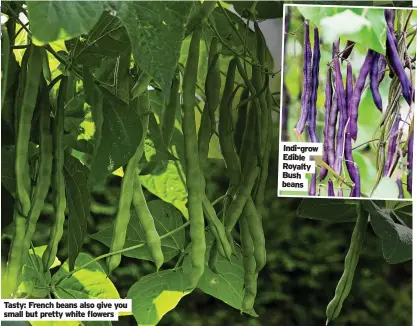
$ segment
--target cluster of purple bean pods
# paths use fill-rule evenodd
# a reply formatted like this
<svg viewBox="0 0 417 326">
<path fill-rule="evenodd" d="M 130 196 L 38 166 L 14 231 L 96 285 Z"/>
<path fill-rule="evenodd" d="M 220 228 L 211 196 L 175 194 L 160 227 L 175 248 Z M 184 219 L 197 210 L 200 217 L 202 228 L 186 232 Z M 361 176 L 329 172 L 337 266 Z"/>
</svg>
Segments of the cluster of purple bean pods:
<svg viewBox="0 0 417 326">
<path fill-rule="evenodd" d="M 355 81 L 350 63 L 348 59 L 355 45 L 353 41 L 348 41 L 344 50 L 339 52 L 340 40 L 333 42 L 332 61 L 326 74 L 325 97 L 325 120 L 323 134 L 323 153 L 322 160 L 340 177 L 345 162 L 347 171 L 353 184 L 351 190 L 350 197 L 361 197 L 361 181 L 358 167 L 354 160 L 352 149 L 352 144 L 356 141 L 358 134 L 358 111 L 361 98 L 369 74 L 369 85 L 374 103 L 379 112 L 383 112 L 382 98 L 379 91 L 379 86 L 384 78 L 388 63 L 391 69 L 398 78 L 401 85 L 402 94 L 409 106 L 414 100 L 414 91 L 404 69 L 399 56 L 394 30 L 395 10 L 386 9 L 384 13 L 387 25 L 386 56 L 369 49 Z M 320 142 L 316 132 L 317 96 L 319 82 L 320 46 L 319 30 L 315 26 L 314 31 L 314 46 L 312 51 L 310 39 L 310 25 L 307 19 L 304 23 L 304 36 L 303 87 L 301 97 L 301 111 L 294 131 L 300 137 L 307 126 L 308 136 L 311 142 Z M 401 117 L 398 113 L 390 131 L 390 137 L 384 169 L 384 176 L 388 176 L 394 163 L 394 154 L 397 150 L 399 127 Z M 407 181 L 407 190 L 411 195 L 412 187 L 412 173 L 413 135 L 409 136 L 407 163 L 408 170 Z M 314 173 L 311 179 L 309 191 L 309 196 L 315 196 L 317 185 L 316 174 Z M 328 196 L 335 196 L 333 180 L 328 177 Z M 328 174 L 328 168 L 320 167 L 319 180 L 324 180 Z M 347 61 L 346 68 L 345 82 L 344 84 L 341 66 L 342 61 Z M 396 180 L 400 189 L 400 197 L 403 197 L 401 177 Z M 284 84 L 284 98 L 289 95 Z M 344 196 L 340 186 L 338 196 Z M 288 34 L 287 23 L 285 29 Z"/>
</svg>

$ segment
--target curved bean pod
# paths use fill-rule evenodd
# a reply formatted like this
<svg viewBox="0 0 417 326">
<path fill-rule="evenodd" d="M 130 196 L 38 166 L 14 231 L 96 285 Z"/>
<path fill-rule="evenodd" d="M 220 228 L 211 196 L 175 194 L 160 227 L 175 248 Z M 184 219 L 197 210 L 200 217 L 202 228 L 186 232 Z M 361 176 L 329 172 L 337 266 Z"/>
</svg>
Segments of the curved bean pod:
<svg viewBox="0 0 417 326">
<path fill-rule="evenodd" d="M 177 109 L 180 107 L 180 94 L 179 92 L 180 82 L 177 70 L 173 78 L 169 101 L 167 105 L 164 109 L 162 116 L 161 127 L 161 132 L 164 142 L 168 147 L 170 143 L 175 130 L 175 117 Z"/>
<path fill-rule="evenodd" d="M 349 250 L 345 258 L 344 271 L 342 276 L 337 285 L 334 298 L 330 302 L 327 307 L 326 312 L 327 319 L 326 324 L 337 317 L 340 313 L 344 301 L 350 292 L 354 275 L 359 258 L 362 245 L 365 238 L 368 220 L 368 213 L 363 207 L 360 201 L 357 204 L 358 217 L 352 234 Z"/>
<path fill-rule="evenodd" d="M 348 40 L 344 49 L 343 51 L 342 49 L 341 60 L 343 61 L 347 60 L 352 52 L 355 45 L 355 42 Z"/>
<path fill-rule="evenodd" d="M 397 149 L 397 139 L 399 135 L 398 133 L 399 125 L 401 119 L 401 115 L 397 114 L 393 124 L 389 133 L 390 137 L 388 144 L 387 156 L 385 162 L 383 175 L 385 176 L 389 176 L 390 170 L 393 163 L 395 154 Z"/>
<path fill-rule="evenodd" d="M 333 166 L 334 162 L 334 152 L 333 155 L 329 152 L 331 147 L 330 143 L 332 140 L 334 144 L 334 137 L 333 140 L 329 137 L 330 112 L 332 107 L 332 98 L 333 94 L 332 83 L 332 73 L 330 67 L 327 72 L 326 80 L 325 93 L 325 101 L 324 105 L 325 113 L 325 127 L 323 133 L 324 138 L 323 147 L 323 153 L 322 160 L 330 166 Z M 322 167 L 320 170 L 319 179 L 320 181 L 324 179 L 327 175 L 328 171 L 326 168 Z"/>
<path fill-rule="evenodd" d="M 308 115 L 309 117 L 308 131 L 310 138 L 311 142 L 315 143 L 319 142 L 316 131 L 316 123 L 317 107 L 316 109 L 317 101 L 317 97 L 319 82 L 319 76 L 320 56 L 321 58 L 320 49 L 320 41 L 318 29 L 316 26 L 314 29 L 314 44 L 312 62 L 312 89 L 309 113 Z"/>
<path fill-rule="evenodd" d="M 407 190 L 411 195 L 412 193 L 412 187 L 413 161 L 413 149 L 414 135 L 414 131 L 412 131 L 408 143 L 407 163 L 407 171 L 408 169 L 407 178 Z"/>
<path fill-rule="evenodd" d="M 247 201 L 243 213 L 244 217 L 240 217 L 246 219 L 247 224 L 252 242 L 253 240 L 254 253 L 253 253 L 256 264 L 255 273 L 259 273 L 260 270 L 265 266 L 266 260 L 265 239 L 263 230 L 261 217 L 251 197 Z"/>
<path fill-rule="evenodd" d="M 328 182 L 328 196 L 333 197 L 335 196 L 334 190 L 334 186 L 333 182 L 329 177 Z"/>
<path fill-rule="evenodd" d="M 55 220 L 50 235 L 48 245 L 42 256 L 43 265 L 46 272 L 52 265 L 55 259 L 57 252 L 59 243 L 62 237 L 65 220 L 65 212 L 67 204 L 66 199 L 66 195 L 65 180 L 63 171 L 64 167 L 64 111 L 66 96 L 68 88 L 68 77 L 64 76 L 61 80 L 58 93 L 57 106 L 53 127 L 53 163 L 52 186 L 52 198 L 55 214 Z"/>
<path fill-rule="evenodd" d="M 379 70 L 380 54 L 376 53 L 374 56 L 371 66 L 370 75 L 370 87 L 374 103 L 379 111 L 382 112 L 383 109 L 382 100 L 379 90 L 379 75 L 378 77 Z"/>
<path fill-rule="evenodd" d="M 32 205 L 28 216 L 25 237 L 22 251 L 22 255 L 25 256 L 29 250 L 31 241 L 36 229 L 36 225 L 44 204 L 51 182 L 52 167 L 53 155 L 52 151 L 53 147 L 53 141 L 50 129 L 50 111 L 51 107 L 49 101 L 49 96 L 46 84 L 43 80 L 41 85 L 40 98 L 40 117 L 39 121 L 40 135 L 39 149 L 40 155 L 36 186 L 34 190 Z"/>
<path fill-rule="evenodd" d="M 306 19 L 305 23 L 304 44 L 304 58 L 303 71 L 304 79 L 302 95 L 301 102 L 301 110 L 298 122 L 295 129 L 299 134 L 303 133 L 308 117 L 311 98 L 312 90 L 312 78 L 311 61 L 312 55 L 310 39 L 309 34 L 309 23 Z"/>
<path fill-rule="evenodd" d="M 397 49 L 395 36 L 391 29 L 387 27 L 387 39 L 386 41 L 387 55 L 390 65 L 397 76 L 400 82 L 402 87 L 402 91 L 404 98 L 410 106 L 412 101 L 411 94 L 411 89 L 412 87 L 403 66 Z M 390 20 L 386 18 L 388 27 L 390 27 Z M 384 12 L 388 12 L 387 8 Z"/>
<path fill-rule="evenodd" d="M 145 235 L 146 244 L 148 247 L 152 258 L 158 271 L 162 265 L 164 261 L 164 257 L 161 245 L 161 240 L 159 235 L 156 229 L 154 219 L 152 215 L 149 210 L 146 200 L 145 196 L 144 196 L 140 179 L 139 172 L 136 167 L 136 175 L 133 176 L 134 180 L 133 196 L 132 201 L 140 222 L 143 228 Z M 143 145 L 142 150 L 141 157 L 143 153 Z"/>
<path fill-rule="evenodd" d="M 404 193 L 403 189 L 402 180 L 401 176 L 398 176 L 396 180 L 396 182 L 398 186 L 399 192 L 399 197 L 397 198 L 404 198 Z"/>
<path fill-rule="evenodd" d="M 350 113 L 350 125 L 349 127 L 352 139 L 356 140 L 358 131 L 358 110 L 361 97 L 363 90 L 365 85 L 366 79 L 370 71 L 375 52 L 369 49 L 367 53 L 363 64 L 361 68 L 357 79 L 355 84 L 349 109 Z"/>
<path fill-rule="evenodd" d="M 189 280 L 192 288 L 196 287 L 199 280 L 204 272 L 206 244 L 205 239 L 205 230 L 202 200 L 203 191 L 201 182 L 202 176 L 199 159 L 197 135 L 195 124 L 195 114 L 194 110 L 195 104 L 195 92 L 196 88 L 198 71 L 200 48 L 200 41 L 202 33 L 202 28 L 199 24 L 193 31 L 186 64 L 185 69 L 183 83 L 183 104 L 182 108 L 183 112 L 183 132 L 185 141 L 184 145 L 185 153 L 186 183 L 188 194 L 188 209 L 190 224 L 190 233 L 191 243 L 190 247 L 192 268 Z"/>
<path fill-rule="evenodd" d="M 341 71 L 339 58 L 336 55 L 333 59 L 334 70 L 335 84 L 335 89 L 338 109 L 339 111 L 339 123 L 337 136 L 336 141 L 336 148 L 335 167 L 334 169 L 338 175 L 341 173 L 343 153 L 343 148 L 345 127 L 347 120 L 347 113 L 345 93 Z M 338 41 L 334 43 L 334 47 L 339 47 L 339 41 Z"/>
<path fill-rule="evenodd" d="M 256 262 L 254 256 L 254 245 L 251 237 L 249 228 L 247 220 L 245 216 L 242 216 L 239 221 L 240 231 L 240 239 L 242 250 L 243 257 L 244 277 L 244 295 L 242 303 L 242 311 L 248 311 L 252 309 L 254 304 L 255 299 L 257 294 L 257 279 L 258 275 L 256 272 Z"/>
</svg>

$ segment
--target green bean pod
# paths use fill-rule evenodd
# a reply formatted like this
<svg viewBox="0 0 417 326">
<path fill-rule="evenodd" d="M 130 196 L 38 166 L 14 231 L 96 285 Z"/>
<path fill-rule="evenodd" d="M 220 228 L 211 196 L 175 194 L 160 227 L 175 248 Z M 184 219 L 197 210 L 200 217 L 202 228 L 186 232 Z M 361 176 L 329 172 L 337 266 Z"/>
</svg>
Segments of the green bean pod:
<svg viewBox="0 0 417 326">
<path fill-rule="evenodd" d="M 186 32 L 185 34 L 187 35 L 200 26 L 204 21 L 212 12 L 215 9 L 216 5 L 216 1 L 203 1 L 205 2 L 201 3 L 200 8 L 191 16 L 187 25 Z"/>
<path fill-rule="evenodd" d="M 264 128 L 267 129 L 267 133 L 264 154 L 262 160 L 262 164 L 259 178 L 254 201 L 256 206 L 258 210 L 262 207 L 264 200 L 266 184 L 267 183 L 269 168 L 269 163 L 270 155 L 272 148 L 273 125 L 272 120 L 272 96 L 270 93 L 269 88 L 267 91 L 267 111 L 265 115 L 267 118 L 267 127 Z"/>
<path fill-rule="evenodd" d="M 57 105 L 53 128 L 53 163 L 52 186 L 52 198 L 55 214 L 55 220 L 50 235 L 49 241 L 46 249 L 42 257 L 43 265 L 45 271 L 48 270 L 53 263 L 57 254 L 58 246 L 63 234 L 63 230 L 65 219 L 65 212 L 67 204 L 66 199 L 66 195 L 65 180 L 63 171 L 64 165 L 64 111 L 67 89 L 68 77 L 64 76 L 61 80 L 58 92 Z"/>
<path fill-rule="evenodd" d="M 140 143 L 133 156 L 126 164 L 122 181 L 117 214 L 114 223 L 113 233 L 110 248 L 110 252 L 117 251 L 123 249 L 125 243 L 127 230 L 131 216 L 130 211 L 133 199 L 136 168 L 143 154 L 145 138 L 146 137 L 148 122 L 148 115 L 145 115 L 142 119 L 143 135 Z M 120 265 L 121 259 L 121 254 L 115 254 L 107 258 L 107 266 L 109 274 Z M 136 99 L 136 104 L 139 108 L 138 112 L 145 112 L 148 107 L 148 99 L 147 94 L 144 94 Z M 159 264 L 159 257 L 155 264 Z M 137 204 L 140 201 L 136 200 Z M 157 266 L 158 269 L 161 266 Z"/>
<path fill-rule="evenodd" d="M 336 318 L 340 313 L 344 301 L 350 292 L 354 275 L 359 258 L 362 245 L 365 238 L 368 220 L 368 213 L 364 208 L 362 203 L 358 201 L 357 205 L 358 217 L 352 235 L 349 249 L 345 258 L 344 271 L 342 276 L 337 285 L 334 297 L 327 306 L 326 313 L 327 318 L 326 325 L 332 320 Z"/>
<path fill-rule="evenodd" d="M 26 51 L 29 51 L 27 66 L 27 71 L 24 72 L 25 76 L 25 85 L 23 91 L 23 98 L 19 107 L 18 124 L 18 129 L 16 145 L 16 160 L 15 164 L 16 176 L 16 196 L 18 207 L 22 215 L 27 217 L 31 206 L 31 202 L 27 183 L 29 179 L 30 181 L 28 162 L 28 150 L 31 126 L 34 111 L 37 99 L 41 75 L 43 55 L 41 51 L 46 51 L 42 48 L 31 45 Z"/>
<path fill-rule="evenodd" d="M 205 216 L 212 233 L 215 238 L 218 249 L 221 255 L 225 257 L 229 260 L 231 260 L 232 248 L 228 240 L 224 226 L 220 220 L 217 216 L 215 210 L 209 200 L 205 194 L 203 194 L 203 210 Z"/>
<path fill-rule="evenodd" d="M 3 107 L 4 100 L 6 92 L 9 65 L 10 51 L 10 40 L 9 36 L 8 31 L 5 25 L 2 25 L 1 28 L 2 35 L 1 46 L 1 53 L 2 69 L 2 73 L 1 102 L 1 107 Z"/>
<path fill-rule="evenodd" d="M 256 263 L 256 267 L 255 272 L 258 273 L 265 266 L 266 260 L 265 239 L 263 230 L 261 217 L 257 210 L 253 201 L 251 197 L 249 197 L 246 203 L 243 213 L 246 219 L 252 241 L 253 241 L 254 251 L 254 258 Z"/>
<path fill-rule="evenodd" d="M 251 237 L 249 228 L 246 217 L 242 216 L 239 221 L 240 231 L 240 239 L 242 251 L 243 258 L 244 276 L 244 295 L 242 303 L 242 311 L 248 311 L 253 308 L 255 299 L 257 294 L 257 279 L 258 275 L 256 272 L 256 262 L 254 256 L 254 244 Z"/>
<path fill-rule="evenodd" d="M 48 193 L 51 181 L 53 154 L 52 152 L 53 148 L 53 141 L 50 129 L 50 108 L 49 97 L 47 87 L 44 81 L 41 86 L 40 99 L 40 113 L 39 126 L 40 130 L 39 157 L 40 155 L 38 170 L 36 185 L 34 192 L 32 204 L 27 221 L 25 238 L 22 253 L 23 257 L 27 254 L 30 247 L 31 240 L 36 230 L 37 222 L 43 208 L 46 197 Z"/>
<path fill-rule="evenodd" d="M 216 245 L 218 241 L 215 238 L 210 249 L 208 262 L 208 266 L 211 271 L 216 274 L 219 274 L 219 272 L 216 266 L 218 260 L 219 254 L 218 246 Z"/>
<path fill-rule="evenodd" d="M 175 130 L 175 117 L 177 109 L 180 105 L 180 94 L 179 92 L 180 82 L 177 70 L 173 78 L 169 101 L 167 105 L 163 111 L 161 123 L 161 133 L 165 144 L 169 147 L 173 135 Z"/>
<path fill-rule="evenodd" d="M 148 208 L 146 200 L 143 192 L 139 174 L 139 171 L 135 171 L 137 172 L 134 179 L 133 205 L 136 211 L 145 234 L 146 243 L 149 249 L 152 258 L 158 271 L 162 265 L 164 261 L 164 256 L 162 250 L 160 237 L 157 231 L 155 226 L 154 219 Z M 143 152 L 143 145 L 142 147 L 142 154 Z"/>
<path fill-rule="evenodd" d="M 16 176 L 16 200 L 14 216 L 14 221 L 15 229 L 9 253 L 9 259 L 6 270 L 8 295 L 9 293 L 12 297 L 18 286 L 18 280 L 21 274 L 22 262 L 22 251 L 26 228 L 26 219 L 29 213 L 31 205 L 30 194 L 30 179 L 28 159 L 28 150 L 31 125 L 34 109 L 36 105 L 41 74 L 43 48 L 31 46 L 25 51 L 24 57 L 22 60 L 22 74 L 19 87 L 19 94 L 22 94 L 22 98 L 15 99 L 18 105 L 17 109 L 19 113 L 17 119 L 17 130 L 15 172 Z"/>
<path fill-rule="evenodd" d="M 240 173 L 241 169 L 239 157 L 236 151 L 233 135 L 233 128 L 234 128 L 232 112 L 232 102 L 234 93 L 233 89 L 234 85 L 236 65 L 237 59 L 232 59 L 229 64 L 227 74 L 226 81 L 220 106 L 219 114 L 219 139 L 221 151 L 225 162 L 228 175 L 233 186 L 239 184 L 241 177 Z"/>
<path fill-rule="evenodd" d="M 182 125 L 183 129 L 185 153 L 186 183 L 188 194 L 188 209 L 190 224 L 190 234 L 191 242 L 190 249 L 192 270 L 191 268 L 190 282 L 192 288 L 196 287 L 204 271 L 205 263 L 205 253 L 206 249 L 204 220 L 202 202 L 203 186 L 201 182 L 202 178 L 199 159 L 197 135 L 195 123 L 195 92 L 197 81 L 200 47 L 200 41 L 202 33 L 202 26 L 197 26 L 194 30 L 192 36 L 187 60 L 185 68 L 183 83 L 183 104 L 182 108 L 183 112 Z"/>
<path fill-rule="evenodd" d="M 254 101 L 252 101 L 242 142 L 242 146 L 240 155 L 240 159 L 242 166 L 242 178 L 238 186 L 236 191 L 233 195 L 226 213 L 225 227 L 227 232 L 231 232 L 242 213 L 247 200 L 251 195 L 252 190 L 259 174 L 259 168 L 257 165 L 257 159 L 253 154 L 256 140 L 254 136 L 256 132 L 256 128 L 254 128 L 255 123 L 255 106 Z"/>
</svg>

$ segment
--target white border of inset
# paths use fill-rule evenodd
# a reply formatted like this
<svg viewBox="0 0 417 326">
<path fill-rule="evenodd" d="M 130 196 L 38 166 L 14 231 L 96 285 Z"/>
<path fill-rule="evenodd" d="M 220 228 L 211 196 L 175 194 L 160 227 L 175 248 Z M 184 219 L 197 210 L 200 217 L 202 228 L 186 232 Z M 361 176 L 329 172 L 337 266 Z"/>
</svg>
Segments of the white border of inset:
<svg viewBox="0 0 417 326">
<path fill-rule="evenodd" d="M 283 94 L 284 76 L 285 49 L 284 47 L 285 31 L 286 9 L 288 7 L 317 7 L 344 8 L 379 9 L 383 10 L 385 9 L 406 10 L 410 9 L 413 10 L 417 10 L 417 0 L 413 0 L 413 7 L 396 7 L 362 6 L 331 5 L 298 4 L 283 4 L 282 34 L 281 65 L 281 79 L 280 94 Z M 280 173 L 278 170 L 277 197 L 284 198 L 315 198 L 348 200 L 368 200 L 370 199 L 375 200 L 404 201 L 408 202 L 411 201 L 415 202 L 415 195 L 411 195 L 411 198 L 381 198 L 359 197 L 316 196 L 300 195 L 296 194 L 292 195 L 283 195 L 279 193 L 283 191 L 278 186 L 280 179 Z M 282 143 L 282 127 L 281 123 L 282 119 L 282 110 L 280 110 L 279 143 Z M 413 183 L 416 179 L 417 173 L 415 168 L 417 160 L 414 154 L 413 161 Z M 417 78 L 414 78 L 415 88 L 417 91 Z M 414 147 L 416 147 L 415 142 L 417 138 L 414 131 Z M 414 130 L 416 130 L 417 123 L 414 118 Z M 415 114 L 416 103 L 413 103 L 413 111 Z M 277 169 L 279 169 L 280 164 L 279 155 L 278 153 L 278 164 Z M 280 107 L 282 107 L 282 95 L 280 98 Z M 417 52 L 417 41 L 416 43 L 416 54 Z M 417 76 L 416 72 L 414 76 Z"/>
</svg>

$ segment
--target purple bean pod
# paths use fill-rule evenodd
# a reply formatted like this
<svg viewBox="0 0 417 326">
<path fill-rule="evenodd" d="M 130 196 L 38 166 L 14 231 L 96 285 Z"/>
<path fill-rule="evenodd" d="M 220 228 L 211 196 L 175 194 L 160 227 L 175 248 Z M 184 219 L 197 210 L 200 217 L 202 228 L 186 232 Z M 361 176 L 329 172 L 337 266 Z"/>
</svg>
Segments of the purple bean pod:
<svg viewBox="0 0 417 326">
<path fill-rule="evenodd" d="M 396 180 L 396 182 L 398 186 L 399 192 L 399 197 L 397 198 L 404 198 L 404 193 L 403 188 L 402 179 L 399 175 Z"/>
<path fill-rule="evenodd" d="M 322 160 L 329 165 L 333 165 L 334 155 L 333 155 L 331 164 L 329 161 L 329 148 L 331 147 L 329 143 L 330 139 L 328 135 L 329 123 L 329 117 L 332 104 L 332 98 L 333 94 L 332 85 L 332 81 L 331 77 L 332 75 L 331 68 L 329 68 L 327 74 L 325 90 L 325 101 L 324 105 L 325 111 L 325 126 L 323 134 L 323 153 Z M 324 179 L 327 175 L 328 171 L 326 168 L 322 167 L 320 170 L 319 179 L 320 181 Z"/>
<path fill-rule="evenodd" d="M 387 24 L 387 32 L 388 34 L 388 30 L 393 35 L 395 46 L 395 47 L 398 51 L 398 42 L 395 36 L 394 24 L 395 18 L 395 13 L 396 13 L 394 9 L 385 9 L 384 12 L 385 19 Z"/>
<path fill-rule="evenodd" d="M 336 55 L 333 59 L 333 62 L 335 74 L 335 89 L 337 96 L 337 103 L 339 114 L 339 120 L 338 131 L 336 141 L 336 148 L 335 167 L 334 169 L 338 175 L 341 173 L 343 153 L 344 133 L 347 120 L 347 113 L 345 93 L 342 76 L 339 58 Z"/>
<path fill-rule="evenodd" d="M 341 187 L 339 187 L 337 196 L 339 197 L 343 197 L 343 191 Z"/>
<path fill-rule="evenodd" d="M 379 66 L 379 59 L 381 55 L 379 53 L 375 53 L 371 66 L 370 75 L 370 87 L 373 100 L 377 108 L 381 113 L 383 109 L 382 99 L 379 90 L 379 82 L 378 78 Z"/>
<path fill-rule="evenodd" d="M 303 73 L 304 77 L 303 90 L 301 101 L 301 110 L 299 119 L 296 126 L 296 130 L 300 135 L 303 133 L 308 117 L 308 113 L 311 99 L 312 87 L 312 80 L 311 61 L 312 55 L 311 44 L 309 34 L 309 25 L 308 20 L 305 20 L 304 50 L 304 56 Z"/>
<path fill-rule="evenodd" d="M 349 127 L 352 139 L 356 141 L 357 137 L 358 129 L 358 110 L 361 97 L 363 90 L 365 85 L 366 79 L 370 71 L 375 52 L 373 50 L 369 49 L 367 53 L 363 64 L 360 70 L 358 78 L 357 78 L 353 92 L 349 110 L 350 112 L 350 125 Z"/>
<path fill-rule="evenodd" d="M 395 153 L 397 148 L 397 144 L 398 132 L 401 115 L 397 114 L 396 118 L 393 124 L 389 133 L 390 135 L 388 146 L 387 156 L 384 167 L 384 171 L 383 176 L 389 176 L 390 169 L 393 162 Z"/>
<path fill-rule="evenodd" d="M 314 29 L 314 44 L 312 60 L 312 91 L 310 105 L 309 118 L 308 131 L 310 138 L 311 142 L 316 143 L 320 141 L 317 136 L 316 127 L 316 123 L 317 107 L 316 109 L 317 101 L 317 97 L 319 82 L 319 67 L 321 54 L 320 53 L 320 41 L 318 29 L 316 26 Z"/>
<path fill-rule="evenodd" d="M 308 194 L 310 196 L 315 196 L 316 194 L 316 187 L 317 189 L 316 182 L 316 173 L 314 173 L 311 178 L 310 183 Z"/>
<path fill-rule="evenodd" d="M 330 179 L 328 179 L 328 196 L 333 197 L 335 196 L 334 189 L 333 181 Z"/>
<path fill-rule="evenodd" d="M 389 27 L 389 22 L 387 19 L 387 23 L 388 29 L 387 27 L 386 33 L 387 37 L 386 44 L 387 57 L 394 72 L 397 76 L 401 84 L 403 96 L 407 103 L 410 105 L 412 100 L 411 95 L 412 91 L 412 87 L 406 73 L 401 61 L 397 48 L 395 44 L 396 39 L 394 34 Z"/>
<path fill-rule="evenodd" d="M 342 52 L 341 57 L 342 62 L 348 59 L 355 45 L 355 42 L 348 40 L 344 49 Z M 334 57 L 334 54 L 333 55 Z"/>
<path fill-rule="evenodd" d="M 407 164 L 408 173 L 407 174 L 407 190 L 412 196 L 412 179 L 413 159 L 413 149 L 414 135 L 414 131 L 413 131 L 410 136 L 410 138 L 408 144 Z"/>
<path fill-rule="evenodd" d="M 333 95 L 333 97 L 330 111 L 329 112 L 329 119 L 327 132 L 328 136 L 328 154 L 327 154 L 329 166 L 334 169 L 335 161 L 335 143 L 336 127 L 338 111 L 337 102 L 337 96 L 336 91 Z"/>
<path fill-rule="evenodd" d="M 352 189 L 350 196 L 353 197 L 360 197 L 360 177 L 359 170 L 354 160 L 353 155 L 352 144 L 352 140 L 349 126 L 347 127 L 345 138 L 345 148 L 344 155 L 349 176 L 355 185 Z M 351 107 L 349 104 L 352 100 L 353 92 L 353 77 L 352 68 L 349 62 L 347 66 L 346 83 L 346 101 L 348 104 L 348 109 L 347 116 L 349 117 L 351 113 L 350 111 Z"/>
</svg>

